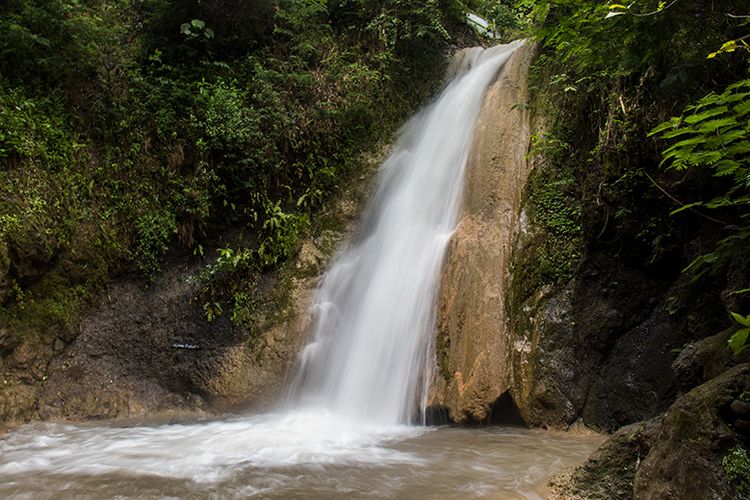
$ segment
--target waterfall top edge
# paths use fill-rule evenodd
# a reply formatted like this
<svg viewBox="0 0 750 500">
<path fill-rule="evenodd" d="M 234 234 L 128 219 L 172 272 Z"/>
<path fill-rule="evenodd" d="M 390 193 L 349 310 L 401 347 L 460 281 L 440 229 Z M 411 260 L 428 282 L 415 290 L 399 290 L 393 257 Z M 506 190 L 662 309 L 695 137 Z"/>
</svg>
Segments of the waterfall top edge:
<svg viewBox="0 0 750 500">
<path fill-rule="evenodd" d="M 467 73 L 477 65 L 486 60 L 497 55 L 513 52 L 522 46 L 526 43 L 526 39 L 520 39 L 504 44 L 498 44 L 487 48 L 480 46 L 469 47 L 458 50 L 453 56 L 446 73 L 446 81 L 449 82 Z"/>
</svg>

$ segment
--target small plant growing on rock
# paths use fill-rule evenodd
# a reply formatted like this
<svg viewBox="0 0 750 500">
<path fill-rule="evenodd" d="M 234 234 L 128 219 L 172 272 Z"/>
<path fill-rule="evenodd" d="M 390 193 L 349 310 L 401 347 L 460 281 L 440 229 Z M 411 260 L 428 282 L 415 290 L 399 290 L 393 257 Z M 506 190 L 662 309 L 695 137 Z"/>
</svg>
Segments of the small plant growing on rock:
<svg viewBox="0 0 750 500">
<path fill-rule="evenodd" d="M 750 459 L 745 449 L 739 446 L 734 446 L 722 460 L 722 465 L 727 477 L 734 486 L 738 494 L 743 498 L 750 498 Z"/>
<path fill-rule="evenodd" d="M 750 315 L 744 316 L 733 312 L 731 314 L 734 320 L 742 327 L 733 334 L 728 341 L 728 345 L 735 355 L 740 354 L 747 346 L 747 341 L 750 334 Z"/>
</svg>

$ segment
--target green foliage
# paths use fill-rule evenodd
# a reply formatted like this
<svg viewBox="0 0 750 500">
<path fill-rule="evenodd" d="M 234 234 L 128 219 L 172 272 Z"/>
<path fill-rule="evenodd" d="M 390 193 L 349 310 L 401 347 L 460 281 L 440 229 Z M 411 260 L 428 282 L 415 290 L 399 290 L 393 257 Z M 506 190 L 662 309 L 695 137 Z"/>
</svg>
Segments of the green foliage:
<svg viewBox="0 0 750 500">
<path fill-rule="evenodd" d="M 716 206 L 743 204 L 750 202 L 746 192 L 750 187 L 750 105 L 750 78 L 731 85 L 721 94 L 712 93 L 686 108 L 682 116 L 672 118 L 654 129 L 649 135 L 655 135 L 674 144 L 662 152 L 664 162 L 668 167 L 679 171 L 694 167 L 711 168 L 716 177 L 733 176 L 733 185 L 726 197 L 711 203 Z"/>
<path fill-rule="evenodd" d="M 189 278 L 188 283 L 199 285 L 199 292 L 208 321 L 212 321 L 223 314 L 227 301 L 226 296 L 232 297 L 234 304 L 232 311 L 232 320 L 242 319 L 249 320 L 250 316 L 245 309 L 245 305 L 254 295 L 249 293 L 247 288 L 252 285 L 256 278 L 256 269 L 257 257 L 256 253 L 249 249 L 241 249 L 236 251 L 230 248 L 218 248 L 218 256 L 214 261 L 202 269 L 200 273 Z M 233 280 L 239 274 L 243 275 L 245 280 Z M 250 320 L 244 325 L 249 326 Z"/>
<path fill-rule="evenodd" d="M 740 327 L 730 338 L 728 342 L 729 347 L 733 352 L 736 355 L 740 354 L 747 346 L 747 341 L 750 334 L 750 315 L 743 316 L 735 312 L 731 313 L 731 315 L 734 320 Z"/>
<path fill-rule="evenodd" d="M 215 35 L 213 30 L 207 27 L 205 21 L 194 19 L 187 23 L 183 23 L 180 27 L 180 33 L 190 38 L 197 38 L 201 36 L 211 40 Z"/>
<path fill-rule="evenodd" d="M 66 124 L 63 102 L 54 94 L 36 98 L 25 95 L 23 88 L 8 88 L 0 82 L 0 162 L 7 162 L 11 159 L 27 158 L 39 166 L 43 165 L 53 169 L 61 168 L 68 164 L 79 147 L 75 136 Z"/>
<path fill-rule="evenodd" d="M 722 466 L 727 477 L 734 486 L 738 494 L 744 498 L 750 497 L 750 458 L 744 448 L 740 446 L 734 446 L 722 460 Z"/>
<path fill-rule="evenodd" d="M 714 192 L 701 176 L 692 175 L 684 183 L 665 175 L 658 169 L 660 142 L 649 131 L 689 103 L 738 80 L 746 66 L 738 52 L 707 59 L 724 41 L 735 37 L 743 31 L 742 22 L 725 15 L 742 11 L 740 2 L 724 0 L 710 4 L 686 1 L 662 4 L 656 0 L 641 0 L 621 6 L 587 0 L 520 1 L 520 9 L 526 9 L 531 35 L 542 44 L 542 52 L 534 66 L 534 90 L 549 102 L 544 110 L 549 128 L 557 138 L 569 145 L 564 162 L 581 191 L 583 206 L 583 230 L 590 244 L 621 256 L 635 266 L 650 267 L 682 245 L 674 240 L 686 237 L 687 231 L 668 218 L 671 200 L 665 200 L 665 192 L 676 199 L 694 196 L 697 191 Z M 694 128 L 716 126 L 718 131 L 739 136 L 740 125 L 734 130 L 708 116 Z M 732 175 L 742 169 L 729 162 L 719 165 L 723 173 L 733 169 Z M 713 143 L 743 140 L 727 136 L 710 138 Z M 692 146 L 694 153 L 707 153 L 697 141 Z M 728 152 L 736 156 L 728 159 L 739 163 L 739 149 Z M 711 153 L 700 156 L 706 160 L 715 155 Z M 664 272 L 668 266 L 659 266 L 658 272 Z"/>
<path fill-rule="evenodd" d="M 153 279 L 161 268 L 161 259 L 168 250 L 170 240 L 177 231 L 177 225 L 172 212 L 158 212 L 145 214 L 137 219 L 135 223 L 138 240 L 135 249 L 135 257 L 137 265 L 147 278 Z"/>
<path fill-rule="evenodd" d="M 514 287 L 513 302 L 518 305 L 536 290 L 545 285 L 560 285 L 571 279 L 575 268 L 582 254 L 583 247 L 582 220 L 582 206 L 574 180 L 570 175 L 572 166 L 565 162 L 570 145 L 551 134 L 538 134 L 532 138 L 529 161 L 535 164 L 527 183 L 525 207 L 529 226 L 534 229 L 520 238 L 523 247 L 516 250 L 514 257 Z"/>
<path fill-rule="evenodd" d="M 713 92 L 686 108 L 681 116 L 674 117 L 652 130 L 650 134 L 673 144 L 662 152 L 663 164 L 676 171 L 697 168 L 709 169 L 713 176 L 723 180 L 720 194 L 707 201 L 700 200 L 684 205 L 672 213 L 677 213 L 697 206 L 709 209 L 735 212 L 739 223 L 729 228 L 730 234 L 719 240 L 714 250 L 696 258 L 687 268 L 699 275 L 726 265 L 733 261 L 747 258 L 750 238 L 750 138 L 750 80 L 744 79 L 727 87 L 721 94 Z"/>
<path fill-rule="evenodd" d="M 267 201 L 265 207 L 265 219 L 262 227 L 266 236 L 258 247 L 258 257 L 262 266 L 269 266 L 284 260 L 296 254 L 299 244 L 300 236 L 310 223 L 307 214 L 300 214 L 286 213 L 281 209 L 280 202 L 272 203 Z"/>
<path fill-rule="evenodd" d="M 522 26 L 523 20 L 523 16 L 517 7 L 515 1 L 507 0 L 475 0 L 467 3 L 471 10 L 489 22 L 491 31 L 495 33 L 503 39 L 510 39 L 510 35 L 514 34 Z"/>
<path fill-rule="evenodd" d="M 155 277 L 169 248 L 178 244 L 202 249 L 208 238 L 232 226 L 251 236 L 232 256 L 221 254 L 202 276 L 209 317 L 231 310 L 233 319 L 249 324 L 256 297 L 253 289 L 235 283 L 254 283 L 257 275 L 294 255 L 312 217 L 356 166 L 353 157 L 367 144 L 389 136 L 405 115 L 440 85 L 444 49 L 450 37 L 448 28 L 464 15 L 458 3 L 450 0 L 368 2 L 276 1 L 262 0 L 249 5 L 243 0 L 157 0 L 81 2 L 77 0 L 11 0 L 3 5 L 0 17 L 0 65 L 0 245 L 14 262 L 4 263 L 0 283 L 12 283 L 13 290 L 0 290 L 0 297 L 22 297 L 40 302 L 58 292 L 40 285 L 36 274 L 21 277 L 16 256 L 25 256 L 43 274 L 64 265 L 68 281 L 59 280 L 59 287 L 100 286 L 103 274 L 135 266 L 149 281 Z"/>
</svg>

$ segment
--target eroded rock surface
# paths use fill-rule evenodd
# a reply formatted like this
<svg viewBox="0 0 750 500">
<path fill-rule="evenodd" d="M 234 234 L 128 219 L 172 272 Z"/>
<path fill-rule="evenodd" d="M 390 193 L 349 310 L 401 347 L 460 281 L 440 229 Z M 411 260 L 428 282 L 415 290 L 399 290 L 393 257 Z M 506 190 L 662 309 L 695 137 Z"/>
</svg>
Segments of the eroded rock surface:
<svg viewBox="0 0 750 500">
<path fill-rule="evenodd" d="M 265 403 L 282 382 L 285 368 L 294 355 L 303 311 L 289 311 L 287 322 L 261 335 L 257 349 L 224 317 L 209 323 L 199 305 L 194 303 L 195 287 L 185 281 L 199 269 L 194 266 L 171 266 L 151 287 L 145 289 L 135 280 L 111 284 L 97 310 L 82 321 L 78 337 L 51 365 L 38 402 L 39 416 L 43 419 L 76 419 L 138 417 L 163 411 L 228 410 L 251 400 L 257 404 Z M 296 307 L 302 308 L 306 298 L 301 297 Z"/>
<path fill-rule="evenodd" d="M 635 498 L 646 500 L 672 498 L 734 498 L 736 493 L 725 477 L 721 460 L 738 441 L 736 432 L 726 419 L 731 404 L 747 387 L 750 374 L 750 364 L 743 364 L 730 369 L 679 398 L 669 409 L 655 438 L 650 451 L 638 470 L 634 485 Z"/>
<path fill-rule="evenodd" d="M 297 258 L 264 278 L 264 294 L 284 296 L 273 305 L 273 311 L 260 311 L 252 336 L 234 326 L 225 315 L 210 323 L 196 298 L 197 286 L 187 282 L 188 278 L 198 273 L 206 262 L 191 256 L 172 256 L 155 282 L 146 286 L 141 276 L 128 274 L 110 283 L 82 319 L 62 329 L 57 325 L 41 328 L 21 340 L 0 324 L 0 370 L 4 375 L 0 389 L 0 426 L 36 419 L 75 420 L 152 417 L 157 414 L 169 416 L 202 414 L 265 406 L 277 400 L 291 365 L 295 360 L 307 326 L 309 307 L 321 272 L 342 239 L 352 232 L 371 179 L 388 148 L 381 148 L 362 154 L 360 175 L 344 185 L 338 198 L 319 213 L 320 227 L 303 243 Z M 2 255 L 0 251 L 0 293 L 3 285 Z"/>
<path fill-rule="evenodd" d="M 454 422 L 483 421 L 487 419 L 492 405 L 509 387 L 508 355 L 509 349 L 505 326 L 507 320 L 503 306 L 507 281 L 507 265 L 516 229 L 518 207 L 529 168 L 526 158 L 530 137 L 529 117 L 525 105 L 528 99 L 526 80 L 534 49 L 533 45 L 527 44 L 518 49 L 505 65 L 498 80 L 487 91 L 476 129 L 472 150 L 466 169 L 462 215 L 447 252 L 441 283 L 441 294 L 438 309 L 438 370 L 432 398 L 432 405 L 446 408 Z"/>
<path fill-rule="evenodd" d="M 583 465 L 554 477 L 548 485 L 553 498 L 570 500 L 639 499 L 719 499 L 740 498 L 725 473 L 721 462 L 735 445 L 747 446 L 748 435 L 744 420 L 750 415 L 750 404 L 738 400 L 750 385 L 750 364 L 744 363 L 729 369 L 678 398 L 663 415 L 650 420 L 625 426 L 610 436 Z"/>
<path fill-rule="evenodd" d="M 592 500 L 625 500 L 633 498 L 633 485 L 636 473 L 642 461 L 647 455 L 662 420 L 658 418 L 625 426 L 610 436 L 584 464 L 572 470 L 564 472 L 553 478 L 548 485 L 552 498 L 563 500 L 583 499 Z"/>
</svg>

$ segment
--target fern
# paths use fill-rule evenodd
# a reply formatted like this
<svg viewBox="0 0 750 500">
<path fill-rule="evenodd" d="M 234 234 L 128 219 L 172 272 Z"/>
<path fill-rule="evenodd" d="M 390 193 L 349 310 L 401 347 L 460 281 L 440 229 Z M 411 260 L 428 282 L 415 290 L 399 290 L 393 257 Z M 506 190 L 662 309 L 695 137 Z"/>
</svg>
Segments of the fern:
<svg viewBox="0 0 750 500">
<path fill-rule="evenodd" d="M 717 177 L 733 176 L 735 183 L 730 192 L 734 194 L 746 188 L 750 174 L 748 163 L 750 148 L 750 122 L 745 117 L 750 111 L 750 78 L 728 86 L 722 94 L 712 93 L 706 96 L 693 105 L 686 107 L 682 116 L 672 118 L 653 129 L 649 135 L 674 143 L 663 151 L 663 165 L 678 171 L 697 167 L 710 168 Z"/>
</svg>

